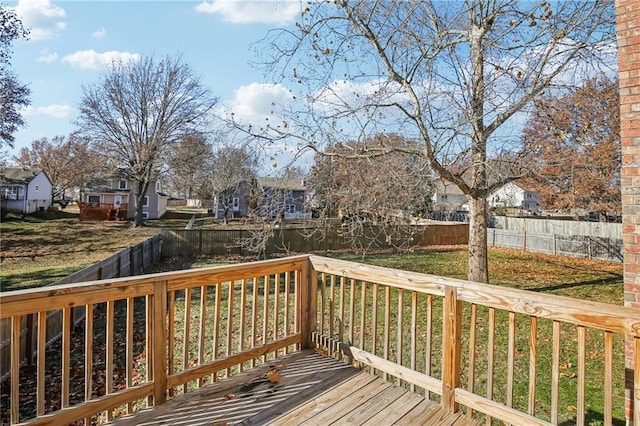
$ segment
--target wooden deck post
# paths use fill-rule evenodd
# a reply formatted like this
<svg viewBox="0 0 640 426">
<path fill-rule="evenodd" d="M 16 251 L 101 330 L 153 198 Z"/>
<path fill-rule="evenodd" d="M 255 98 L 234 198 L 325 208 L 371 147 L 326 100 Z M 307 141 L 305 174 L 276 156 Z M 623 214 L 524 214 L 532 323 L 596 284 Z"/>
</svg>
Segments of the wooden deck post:
<svg viewBox="0 0 640 426">
<path fill-rule="evenodd" d="M 461 303 L 457 298 L 457 291 L 455 287 L 451 286 L 445 286 L 445 296 L 443 310 L 443 358 L 442 363 L 443 367 L 442 380 L 442 407 L 449 412 L 453 412 L 458 411 L 458 405 L 455 400 L 455 389 L 460 385 L 460 367 L 461 363 L 460 356 L 461 348 L 460 344 L 461 326 Z"/>
<path fill-rule="evenodd" d="M 167 386 L 167 308 L 167 294 L 168 282 L 165 280 L 156 282 L 154 286 L 153 305 L 153 380 L 154 384 L 153 393 L 154 406 L 160 405 L 166 402 Z"/>
<path fill-rule="evenodd" d="M 317 282 L 311 261 L 309 259 L 304 264 L 302 270 L 298 272 L 298 286 L 297 290 L 298 298 L 298 323 L 300 324 L 301 340 L 301 349 L 307 349 L 312 348 L 313 346 L 311 337 L 316 325 L 315 324 L 317 312 Z"/>
</svg>

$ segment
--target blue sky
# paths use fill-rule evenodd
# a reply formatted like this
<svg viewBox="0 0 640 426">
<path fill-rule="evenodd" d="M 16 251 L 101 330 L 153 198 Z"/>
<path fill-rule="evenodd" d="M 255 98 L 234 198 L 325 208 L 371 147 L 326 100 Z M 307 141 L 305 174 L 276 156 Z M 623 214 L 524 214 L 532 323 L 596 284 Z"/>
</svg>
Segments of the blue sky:
<svg viewBox="0 0 640 426">
<path fill-rule="evenodd" d="M 38 138 L 69 134 L 73 129 L 72 122 L 76 115 L 82 92 L 82 86 L 97 82 L 106 65 L 115 59 L 129 59 L 147 55 L 163 56 L 179 54 L 202 77 L 202 81 L 220 100 L 220 106 L 225 107 L 246 118 L 263 116 L 270 110 L 273 99 L 287 97 L 287 90 L 283 86 L 269 84 L 262 71 L 249 63 L 256 58 L 251 44 L 263 39 L 269 29 L 291 25 L 300 12 L 300 2 L 294 1 L 258 0 L 254 1 L 232 0 L 194 1 L 82 1 L 21 0 L 5 2 L 5 6 L 13 7 L 31 32 L 29 40 L 15 42 L 12 64 L 20 80 L 31 88 L 31 104 L 23 113 L 27 126 L 17 133 L 14 149 L 8 153 L 12 156 Z"/>
</svg>

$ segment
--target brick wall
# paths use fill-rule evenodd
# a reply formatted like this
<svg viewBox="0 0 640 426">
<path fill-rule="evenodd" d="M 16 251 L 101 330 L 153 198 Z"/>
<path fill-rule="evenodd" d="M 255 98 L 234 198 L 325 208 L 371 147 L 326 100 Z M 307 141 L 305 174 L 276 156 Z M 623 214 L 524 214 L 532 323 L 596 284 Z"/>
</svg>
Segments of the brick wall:
<svg viewBox="0 0 640 426">
<path fill-rule="evenodd" d="M 625 305 L 640 308 L 640 0 L 616 0 L 616 13 L 619 74 L 622 159 L 621 185 L 622 197 Z M 626 363 L 627 370 L 626 405 L 628 424 L 632 418 L 631 393 L 633 386 L 632 342 L 628 341 Z"/>
</svg>

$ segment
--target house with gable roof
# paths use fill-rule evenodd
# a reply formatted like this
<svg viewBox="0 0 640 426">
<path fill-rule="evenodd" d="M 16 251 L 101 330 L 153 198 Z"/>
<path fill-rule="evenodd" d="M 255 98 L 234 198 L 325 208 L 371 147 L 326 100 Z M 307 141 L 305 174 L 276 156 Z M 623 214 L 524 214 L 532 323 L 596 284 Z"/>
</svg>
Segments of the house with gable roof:
<svg viewBox="0 0 640 426">
<path fill-rule="evenodd" d="M 0 170 L 0 186 L 1 208 L 6 211 L 16 212 L 24 214 L 29 214 L 41 210 L 46 210 L 51 206 L 52 198 L 52 184 L 49 178 L 42 169 L 31 167 L 2 167 Z"/>
<path fill-rule="evenodd" d="M 104 217 L 104 220 L 117 220 L 134 219 L 136 211 L 135 202 L 134 181 L 128 179 L 121 173 L 117 173 L 110 177 L 94 179 L 81 192 L 80 208 L 81 212 L 81 220 L 85 217 L 92 220 Z M 143 212 L 143 219 L 156 219 L 161 217 L 166 213 L 169 196 L 162 192 L 161 180 L 157 179 L 151 181 L 147 190 L 142 208 Z M 87 212 L 91 210 L 100 210 L 96 216 L 92 213 L 83 216 L 83 211 Z"/>
</svg>

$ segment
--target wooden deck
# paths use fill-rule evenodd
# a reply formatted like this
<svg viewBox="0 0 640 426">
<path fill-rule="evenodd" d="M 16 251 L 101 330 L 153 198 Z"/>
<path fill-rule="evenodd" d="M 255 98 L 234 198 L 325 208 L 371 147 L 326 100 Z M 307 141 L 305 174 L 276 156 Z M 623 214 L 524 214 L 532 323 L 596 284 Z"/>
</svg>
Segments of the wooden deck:
<svg viewBox="0 0 640 426">
<path fill-rule="evenodd" d="M 325 425 L 334 424 L 371 425 L 440 425 L 461 426 L 477 424 L 460 413 L 447 413 L 438 405 L 376 376 L 350 366 L 330 357 L 322 356 L 315 352 L 307 350 L 283 357 L 230 378 L 177 397 L 163 405 L 118 419 L 113 425 L 219 425 Z M 276 384 L 267 379 L 267 372 L 279 368 L 280 380 Z"/>
</svg>

